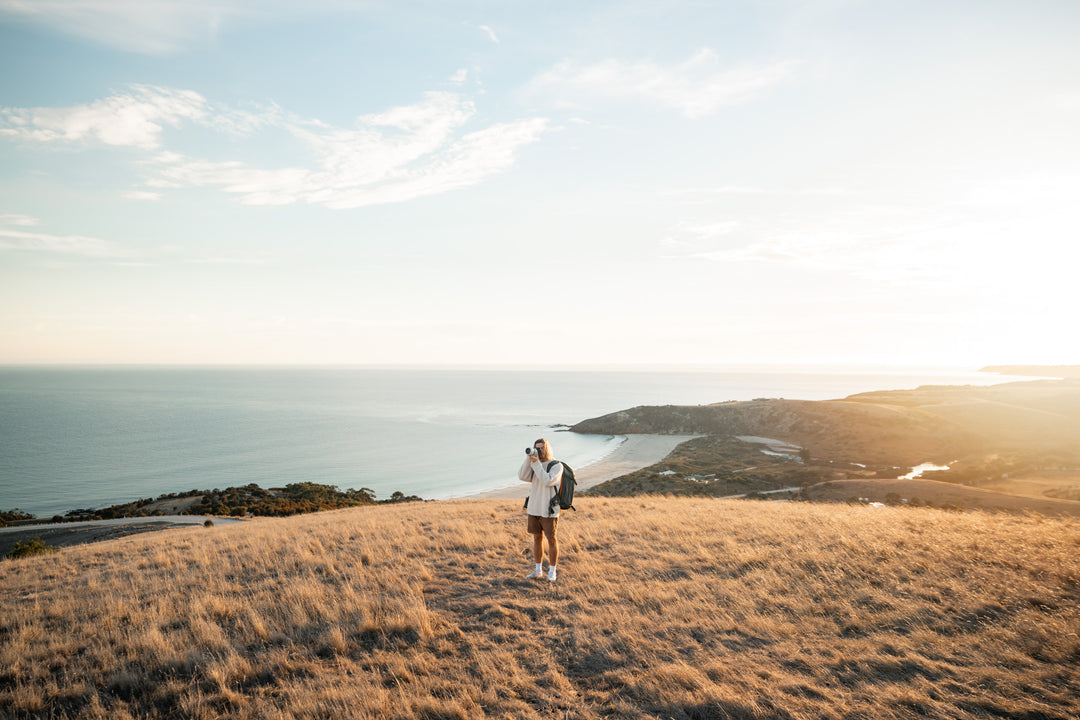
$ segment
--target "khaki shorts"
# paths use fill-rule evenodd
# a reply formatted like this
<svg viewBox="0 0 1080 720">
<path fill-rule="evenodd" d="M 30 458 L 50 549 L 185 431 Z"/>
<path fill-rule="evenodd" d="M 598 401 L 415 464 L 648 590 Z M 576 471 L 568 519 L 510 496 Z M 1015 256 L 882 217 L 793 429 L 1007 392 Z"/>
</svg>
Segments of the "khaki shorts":
<svg viewBox="0 0 1080 720">
<path fill-rule="evenodd" d="M 558 521 L 558 517 L 545 518 L 528 514 L 527 533 L 537 535 L 542 532 L 546 537 L 550 539 L 554 537 L 556 532 Z"/>
</svg>

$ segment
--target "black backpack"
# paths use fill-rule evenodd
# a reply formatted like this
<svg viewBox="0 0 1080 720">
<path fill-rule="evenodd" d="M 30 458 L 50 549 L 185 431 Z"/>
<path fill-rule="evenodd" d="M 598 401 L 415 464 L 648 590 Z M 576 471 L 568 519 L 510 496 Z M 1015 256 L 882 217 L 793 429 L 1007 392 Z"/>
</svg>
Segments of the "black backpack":
<svg viewBox="0 0 1080 720">
<path fill-rule="evenodd" d="M 573 506 L 574 489 L 576 485 L 576 481 L 573 469 L 565 462 L 552 460 L 548 464 L 546 469 L 549 473 L 551 468 L 556 462 L 560 462 L 563 466 L 563 472 L 559 488 L 555 495 L 552 498 L 549 508 L 549 516 L 553 516 L 557 506 L 560 509 L 571 509 L 577 511 Z M 528 510 L 528 496 L 525 500 L 524 508 Z"/>
</svg>

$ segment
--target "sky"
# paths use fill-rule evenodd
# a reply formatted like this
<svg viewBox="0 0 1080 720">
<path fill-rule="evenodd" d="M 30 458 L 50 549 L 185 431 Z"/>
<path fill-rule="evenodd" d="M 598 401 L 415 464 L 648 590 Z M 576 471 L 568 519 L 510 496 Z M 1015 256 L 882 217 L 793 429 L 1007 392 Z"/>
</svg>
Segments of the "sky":
<svg viewBox="0 0 1080 720">
<path fill-rule="evenodd" d="M 1080 221 L 1080 4 L 1072 0 L 885 0 L 575 1 L 0 0 L 0 363 L 589 365 L 594 364 L 816 364 L 980 367 L 991 363 L 1080 363 L 1078 266 Z"/>
</svg>

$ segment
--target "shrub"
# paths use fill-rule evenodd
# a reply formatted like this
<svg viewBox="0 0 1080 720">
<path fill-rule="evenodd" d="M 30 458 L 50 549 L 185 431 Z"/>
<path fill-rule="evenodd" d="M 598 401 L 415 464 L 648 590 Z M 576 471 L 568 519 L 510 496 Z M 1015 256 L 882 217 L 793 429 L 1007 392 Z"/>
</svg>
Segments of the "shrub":
<svg viewBox="0 0 1080 720">
<path fill-rule="evenodd" d="M 209 519 L 207 519 L 203 524 L 204 527 L 212 527 L 215 525 L 214 524 L 213 520 Z"/>
<path fill-rule="evenodd" d="M 57 546 L 48 545 L 40 538 L 34 538 L 26 542 L 16 542 L 10 552 L 8 553 L 7 558 L 14 559 L 43 554 L 48 554 L 58 552 Z"/>
<path fill-rule="evenodd" d="M 7 522 L 36 519 L 34 515 L 30 513 L 26 513 L 17 508 L 5 511 L 0 511 L 0 527 L 5 526 Z"/>
</svg>

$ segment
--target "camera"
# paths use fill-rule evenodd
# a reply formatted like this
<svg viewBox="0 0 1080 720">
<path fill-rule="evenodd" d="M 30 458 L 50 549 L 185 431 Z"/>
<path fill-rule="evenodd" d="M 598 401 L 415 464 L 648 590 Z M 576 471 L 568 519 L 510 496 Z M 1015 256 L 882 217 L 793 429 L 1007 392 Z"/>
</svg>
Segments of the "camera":
<svg viewBox="0 0 1080 720">
<path fill-rule="evenodd" d="M 525 450 L 525 454 L 530 456 L 537 455 L 538 451 L 533 447 L 527 447 Z"/>
</svg>

